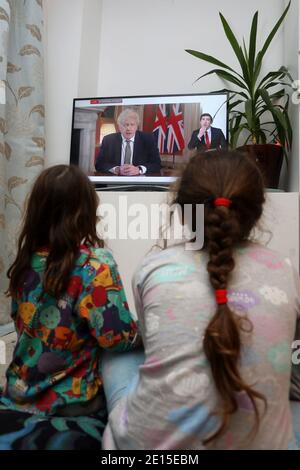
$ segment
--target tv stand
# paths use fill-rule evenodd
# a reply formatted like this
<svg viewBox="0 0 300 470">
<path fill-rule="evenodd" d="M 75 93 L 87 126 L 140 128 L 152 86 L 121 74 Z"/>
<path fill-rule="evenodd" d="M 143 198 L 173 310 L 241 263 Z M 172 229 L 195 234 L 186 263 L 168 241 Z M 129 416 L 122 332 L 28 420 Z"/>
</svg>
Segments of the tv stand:
<svg viewBox="0 0 300 470">
<path fill-rule="evenodd" d="M 169 191 L 169 186 L 158 185 L 154 184 L 142 185 L 144 184 L 134 185 L 111 185 L 95 184 L 95 189 L 99 191 L 120 191 L 131 192 L 135 191 L 142 192 L 150 191 L 165 192 Z"/>
</svg>

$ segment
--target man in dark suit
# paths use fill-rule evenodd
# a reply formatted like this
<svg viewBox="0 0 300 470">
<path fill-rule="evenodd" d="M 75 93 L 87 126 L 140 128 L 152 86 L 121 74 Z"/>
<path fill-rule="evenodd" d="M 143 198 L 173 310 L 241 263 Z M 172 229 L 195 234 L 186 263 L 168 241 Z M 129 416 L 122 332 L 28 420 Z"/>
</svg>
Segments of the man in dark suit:
<svg viewBox="0 0 300 470">
<path fill-rule="evenodd" d="M 152 133 L 146 133 L 138 130 L 139 119 L 138 114 L 133 110 L 128 108 L 119 114 L 117 122 L 120 132 L 107 135 L 103 139 L 95 165 L 96 171 L 103 172 L 108 172 L 116 175 L 129 176 L 134 176 L 152 173 L 159 173 L 161 166 L 160 155 Z"/>
<path fill-rule="evenodd" d="M 188 147 L 191 150 L 195 148 L 201 151 L 205 151 L 215 149 L 226 149 L 227 145 L 225 137 L 221 129 L 217 128 L 211 127 L 213 121 L 212 117 L 209 113 L 205 113 L 200 116 L 200 128 L 194 131 L 193 131 Z"/>
</svg>

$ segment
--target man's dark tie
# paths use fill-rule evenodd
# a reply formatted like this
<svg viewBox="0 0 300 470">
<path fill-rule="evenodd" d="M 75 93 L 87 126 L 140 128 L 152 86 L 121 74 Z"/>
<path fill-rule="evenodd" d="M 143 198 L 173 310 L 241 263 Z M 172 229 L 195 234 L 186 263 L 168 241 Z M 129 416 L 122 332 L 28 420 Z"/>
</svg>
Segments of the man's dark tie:
<svg viewBox="0 0 300 470">
<path fill-rule="evenodd" d="M 124 164 L 131 164 L 131 149 L 130 140 L 126 140 L 126 141 L 125 153 Z"/>
</svg>

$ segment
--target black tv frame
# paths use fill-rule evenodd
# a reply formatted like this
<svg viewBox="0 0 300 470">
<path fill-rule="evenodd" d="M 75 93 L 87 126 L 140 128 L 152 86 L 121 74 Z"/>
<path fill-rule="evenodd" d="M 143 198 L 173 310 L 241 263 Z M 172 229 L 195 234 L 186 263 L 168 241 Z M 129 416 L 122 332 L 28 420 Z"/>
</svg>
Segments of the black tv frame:
<svg viewBox="0 0 300 470">
<path fill-rule="evenodd" d="M 173 176 L 157 176 L 153 177 L 149 176 L 145 177 L 141 176 L 135 177 L 129 177 L 109 175 L 105 176 L 95 176 L 89 175 L 89 177 L 97 189 L 111 191 L 111 190 L 122 191 L 147 191 L 151 190 L 164 191 L 168 191 L 170 186 L 176 181 L 177 177 Z M 76 162 L 72 161 L 72 148 L 75 112 L 75 103 L 82 101 L 95 101 L 108 100 L 108 103 L 116 106 L 122 106 L 121 100 L 133 99 L 165 98 L 211 96 L 224 96 L 226 98 L 222 104 L 217 110 L 215 114 L 217 114 L 223 105 L 226 109 L 226 130 L 225 137 L 228 142 L 229 128 L 229 115 L 228 111 L 229 97 L 229 92 L 210 92 L 206 93 L 193 93 L 141 95 L 119 96 L 108 96 L 80 98 L 73 98 L 73 100 L 71 134 L 70 157 L 70 164 L 79 164 Z"/>
</svg>

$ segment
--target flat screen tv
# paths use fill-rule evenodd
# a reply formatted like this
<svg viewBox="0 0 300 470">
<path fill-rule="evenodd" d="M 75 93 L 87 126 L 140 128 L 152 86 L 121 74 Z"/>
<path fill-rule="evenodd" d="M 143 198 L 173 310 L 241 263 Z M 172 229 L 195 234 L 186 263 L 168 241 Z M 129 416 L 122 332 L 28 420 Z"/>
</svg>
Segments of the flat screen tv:
<svg viewBox="0 0 300 470">
<path fill-rule="evenodd" d="M 73 100 L 73 108 L 70 163 L 78 165 L 98 187 L 106 188 L 140 188 L 141 186 L 166 188 L 175 181 L 182 165 L 199 150 L 209 151 L 220 146 L 220 140 L 214 141 L 215 131 L 223 133 L 223 142 L 227 140 L 228 126 L 227 93 L 209 94 L 200 94 L 112 97 L 97 97 Z M 200 117 L 206 113 L 213 119 L 209 135 L 199 137 Z"/>
</svg>

